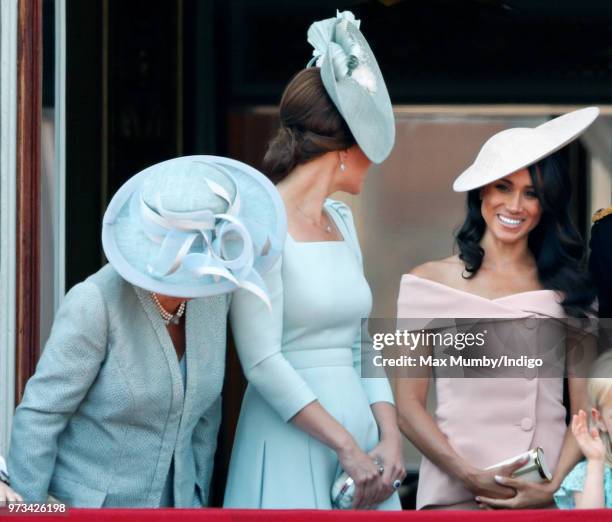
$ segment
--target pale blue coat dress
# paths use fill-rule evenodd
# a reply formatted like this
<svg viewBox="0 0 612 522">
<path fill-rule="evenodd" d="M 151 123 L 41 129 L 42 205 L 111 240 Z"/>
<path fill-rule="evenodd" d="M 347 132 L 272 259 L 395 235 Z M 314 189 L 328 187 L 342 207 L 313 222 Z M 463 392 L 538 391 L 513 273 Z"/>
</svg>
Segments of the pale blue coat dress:
<svg viewBox="0 0 612 522">
<path fill-rule="evenodd" d="M 234 444 L 224 502 L 225 507 L 254 508 L 311 508 L 332 509 L 330 491 L 334 480 L 342 472 L 335 452 L 289 422 L 292 417 L 315 399 L 349 431 L 364 451 L 371 451 L 379 443 L 379 433 L 370 405 L 378 401 L 394 402 L 387 378 L 361 379 L 360 366 L 362 320 L 369 316 L 372 300 L 370 289 L 364 277 L 360 252 L 350 211 L 344 203 L 328 200 L 325 207 L 344 237 L 344 241 L 298 242 L 288 236 L 281 261 L 266 277 L 273 308 L 272 313 L 257 299 L 242 290 L 234 294 L 231 315 L 235 340 L 243 368 L 249 383 L 243 401 Z M 399 497 L 396 492 L 378 508 L 383 509 L 400 509 Z"/>
<path fill-rule="evenodd" d="M 186 350 L 182 369 L 165 325 L 149 293 L 126 282 L 109 264 L 69 291 L 58 311 L 49 339 L 14 417 L 7 463 L 13 488 L 28 501 L 44 501 L 49 494 L 75 507 L 156 507 L 169 504 L 179 507 L 199 507 L 208 505 L 209 488 L 221 414 L 221 393 L 225 367 L 226 327 L 230 296 L 224 295 L 191 300 L 187 305 L 185 315 Z"/>
</svg>

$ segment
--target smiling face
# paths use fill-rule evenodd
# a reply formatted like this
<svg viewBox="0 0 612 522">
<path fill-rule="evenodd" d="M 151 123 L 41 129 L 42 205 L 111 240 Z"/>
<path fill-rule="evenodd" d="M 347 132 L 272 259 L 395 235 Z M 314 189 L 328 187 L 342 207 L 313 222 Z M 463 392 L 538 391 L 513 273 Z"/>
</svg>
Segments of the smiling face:
<svg viewBox="0 0 612 522">
<path fill-rule="evenodd" d="M 496 240 L 510 243 L 525 239 L 532 230 L 538 225 L 542 213 L 542 209 L 536 194 L 528 169 L 523 169 L 485 186 L 481 192 L 481 212 L 488 230 Z"/>
<path fill-rule="evenodd" d="M 340 159 L 345 165 L 345 171 L 338 169 L 336 176 L 336 185 L 339 190 L 355 195 L 361 193 L 368 170 L 372 163 L 367 157 L 358 145 L 354 145 L 345 151 L 340 151 Z"/>
</svg>

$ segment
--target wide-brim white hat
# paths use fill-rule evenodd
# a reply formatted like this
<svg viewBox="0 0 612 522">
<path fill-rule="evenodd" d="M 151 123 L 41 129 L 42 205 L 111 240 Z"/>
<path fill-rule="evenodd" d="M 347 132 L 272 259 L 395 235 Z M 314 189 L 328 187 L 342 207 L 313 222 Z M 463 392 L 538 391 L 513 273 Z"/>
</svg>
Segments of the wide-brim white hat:
<svg viewBox="0 0 612 522">
<path fill-rule="evenodd" d="M 270 304 L 262 277 L 273 265 L 281 254 L 287 229 L 285 208 L 276 187 L 259 171 L 239 161 L 217 156 L 198 155 L 175 158 L 152 166 L 131 177 L 114 195 L 104 215 L 102 233 L 102 244 L 107 259 L 120 275 L 135 286 L 163 295 L 188 298 L 195 298 L 231 292 L 238 288 L 246 288 Z"/>
<path fill-rule="evenodd" d="M 504 130 L 491 137 L 482 147 L 474 163 L 455 179 L 452 189 L 457 192 L 463 192 L 481 187 L 510 174 L 530 166 L 564 147 L 582 134 L 593 122 L 599 114 L 600 110 L 596 107 L 587 107 L 560 116 L 533 128 L 513 128 Z"/>
<path fill-rule="evenodd" d="M 308 31 L 308 40 L 314 48 L 313 59 L 307 64 L 320 66 L 322 81 L 326 91 L 346 123 L 360 148 L 373 163 L 381 163 L 389 156 L 395 141 L 395 121 L 391 102 L 385 82 L 375 57 L 367 41 L 359 29 L 360 23 L 351 12 L 345 11 L 332 18 L 313 23 Z"/>
</svg>

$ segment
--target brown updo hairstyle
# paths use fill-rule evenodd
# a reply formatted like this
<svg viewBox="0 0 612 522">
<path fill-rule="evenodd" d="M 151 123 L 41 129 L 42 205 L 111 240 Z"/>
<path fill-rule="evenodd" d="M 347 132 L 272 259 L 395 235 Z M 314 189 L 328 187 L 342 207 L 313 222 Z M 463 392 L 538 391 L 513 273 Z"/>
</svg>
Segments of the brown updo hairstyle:
<svg viewBox="0 0 612 522">
<path fill-rule="evenodd" d="M 324 88 L 319 67 L 311 67 L 298 72 L 287 86 L 282 96 L 279 109 L 280 115 L 280 127 L 275 137 L 270 141 L 263 163 L 264 172 L 275 182 L 281 181 L 296 167 L 328 152 L 348 149 L 356 143 L 354 138 L 347 125 Z"/>
</svg>

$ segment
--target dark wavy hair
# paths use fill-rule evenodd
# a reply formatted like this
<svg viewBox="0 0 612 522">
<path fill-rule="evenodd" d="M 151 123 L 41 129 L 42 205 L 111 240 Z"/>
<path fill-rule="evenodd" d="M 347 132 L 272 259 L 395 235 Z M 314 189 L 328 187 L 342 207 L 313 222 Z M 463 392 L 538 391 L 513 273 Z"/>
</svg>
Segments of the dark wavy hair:
<svg viewBox="0 0 612 522">
<path fill-rule="evenodd" d="M 567 168 L 559 151 L 529 167 L 529 173 L 538 199 L 542 208 L 542 214 L 539 223 L 530 233 L 528 239 L 528 247 L 535 258 L 539 279 L 544 288 L 561 292 L 564 297 L 562 305 L 569 316 L 583 317 L 591 311 L 596 294 L 589 276 L 585 269 L 585 248 L 583 240 L 571 221 L 569 210 L 571 194 L 571 185 Z M 467 192 L 467 214 L 464 222 L 456 234 L 456 241 L 459 251 L 459 257 L 465 264 L 465 278 L 474 277 L 481 266 L 485 252 L 480 243 L 486 229 L 486 224 L 481 213 L 480 188 Z"/>
<path fill-rule="evenodd" d="M 263 171 L 275 182 L 280 181 L 296 167 L 328 152 L 347 149 L 355 144 L 355 140 L 347 125 L 327 93 L 322 81 L 319 67 L 311 67 L 298 72 L 287 86 L 282 96 L 279 109 L 280 125 L 276 134 L 270 142 L 263 161 Z"/>
</svg>

